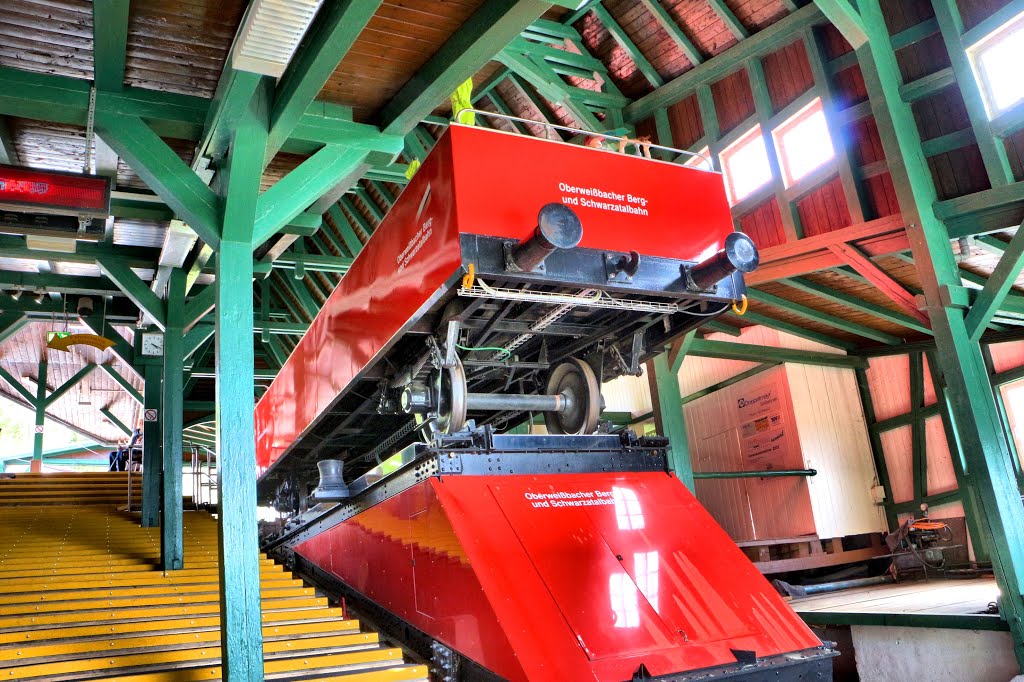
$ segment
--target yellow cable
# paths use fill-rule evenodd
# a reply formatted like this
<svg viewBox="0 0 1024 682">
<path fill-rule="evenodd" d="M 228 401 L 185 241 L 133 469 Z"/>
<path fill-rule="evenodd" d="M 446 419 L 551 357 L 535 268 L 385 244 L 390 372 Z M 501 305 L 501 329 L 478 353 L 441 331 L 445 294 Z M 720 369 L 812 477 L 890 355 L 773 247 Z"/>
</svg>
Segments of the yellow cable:
<svg viewBox="0 0 1024 682">
<path fill-rule="evenodd" d="M 748 306 L 748 299 L 746 295 L 742 294 L 741 296 L 742 306 L 737 307 L 737 301 L 734 300 L 732 304 L 732 310 L 736 315 L 741 316 L 745 314 L 747 310 Z"/>
<path fill-rule="evenodd" d="M 468 273 L 463 277 L 462 282 L 462 287 L 465 289 L 471 289 L 473 286 L 475 278 L 475 267 L 472 262 L 468 264 Z"/>
</svg>

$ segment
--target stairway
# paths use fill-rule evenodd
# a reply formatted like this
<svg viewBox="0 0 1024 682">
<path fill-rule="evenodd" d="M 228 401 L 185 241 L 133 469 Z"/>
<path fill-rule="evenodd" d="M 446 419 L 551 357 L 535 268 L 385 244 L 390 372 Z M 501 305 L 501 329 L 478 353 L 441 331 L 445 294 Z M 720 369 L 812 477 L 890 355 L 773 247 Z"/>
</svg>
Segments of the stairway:
<svg viewBox="0 0 1024 682">
<path fill-rule="evenodd" d="M 138 527 L 137 516 L 100 504 L 65 504 L 57 506 L 0 507 L 0 680 L 107 680 L 173 682 L 220 679 L 218 556 L 216 519 L 204 512 L 184 512 L 185 569 L 164 574 L 157 568 L 160 540 L 159 529 Z M 269 680 L 334 680 L 352 682 L 427 680 L 426 666 L 405 664 L 401 650 L 381 642 L 376 633 L 363 631 L 358 622 L 347 618 L 273 561 L 261 559 L 265 677 Z M 54 483 L 49 494 L 58 495 Z"/>
<path fill-rule="evenodd" d="M 9 505 L 80 505 L 126 506 L 128 492 L 128 474 L 124 472 L 62 472 L 56 473 L 0 473 L 0 506 Z M 141 502 L 142 474 L 135 474 L 132 483 L 133 508 L 137 509 Z M 0 510 L 0 515 L 4 515 L 4 510 Z"/>
</svg>

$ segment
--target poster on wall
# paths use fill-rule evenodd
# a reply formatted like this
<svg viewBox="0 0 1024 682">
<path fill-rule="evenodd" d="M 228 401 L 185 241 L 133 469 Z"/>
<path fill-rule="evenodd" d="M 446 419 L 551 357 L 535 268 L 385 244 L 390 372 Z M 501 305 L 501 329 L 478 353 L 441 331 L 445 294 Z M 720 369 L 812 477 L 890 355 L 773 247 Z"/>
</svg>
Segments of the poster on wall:
<svg viewBox="0 0 1024 682">
<path fill-rule="evenodd" d="M 759 470 L 778 469 L 785 468 L 789 445 L 780 391 L 779 381 L 772 381 L 758 384 L 750 390 L 743 391 L 736 399 L 737 420 L 740 432 L 741 456 L 746 465 Z"/>
</svg>

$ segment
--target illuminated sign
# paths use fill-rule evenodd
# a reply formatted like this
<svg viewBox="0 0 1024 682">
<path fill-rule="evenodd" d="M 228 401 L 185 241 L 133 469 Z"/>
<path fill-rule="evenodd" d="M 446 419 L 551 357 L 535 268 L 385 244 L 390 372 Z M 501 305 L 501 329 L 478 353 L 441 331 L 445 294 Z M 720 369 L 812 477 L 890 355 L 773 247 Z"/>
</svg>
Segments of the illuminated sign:
<svg viewBox="0 0 1024 682">
<path fill-rule="evenodd" d="M 24 211 L 87 217 L 105 217 L 109 215 L 110 197 L 110 179 L 105 177 L 52 171 L 41 171 L 18 167 L 0 165 L 0 209 L 12 211 Z"/>
</svg>

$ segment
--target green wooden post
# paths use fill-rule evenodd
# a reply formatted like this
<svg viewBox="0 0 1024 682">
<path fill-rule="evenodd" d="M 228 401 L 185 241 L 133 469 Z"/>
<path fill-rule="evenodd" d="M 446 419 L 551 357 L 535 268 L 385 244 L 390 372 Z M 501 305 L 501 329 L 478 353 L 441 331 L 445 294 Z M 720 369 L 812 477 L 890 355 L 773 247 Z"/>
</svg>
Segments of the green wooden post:
<svg viewBox="0 0 1024 682">
<path fill-rule="evenodd" d="M 34 473 L 42 470 L 43 453 L 46 398 L 47 364 L 45 360 L 39 362 L 35 405 L 35 426 L 33 456 L 30 468 Z"/>
<path fill-rule="evenodd" d="M 959 481 L 962 494 L 980 514 L 979 525 L 990 535 L 991 559 L 1001 594 L 999 606 L 1013 637 L 1018 663 L 1024 667 L 1024 511 L 979 344 L 971 339 L 962 308 L 949 303 L 962 282 L 950 247 L 948 232 L 931 210 L 937 195 L 923 151 L 920 135 L 909 106 L 902 100 L 899 91 L 902 80 L 878 0 L 861 0 L 859 16 L 844 3 L 818 2 L 819 7 L 841 28 L 851 20 L 867 34 L 867 43 L 858 43 L 856 30 L 851 29 L 847 39 L 860 45 L 857 51 L 883 143 L 887 153 L 904 220 L 918 228 L 907 232 L 923 286 L 935 339 L 938 363 L 946 382 L 952 417 L 964 458 L 965 470 Z"/>
<path fill-rule="evenodd" d="M 164 368 L 162 405 L 163 459 L 161 546 L 161 566 L 163 570 L 176 570 L 184 567 L 183 544 L 182 438 L 183 422 L 184 304 L 185 272 L 175 268 L 171 273 L 167 287 L 167 322 L 164 341 Z"/>
<path fill-rule="evenodd" d="M 215 310 L 217 451 L 218 455 L 219 552 L 221 588 L 221 648 L 225 681 L 230 682 L 255 682 L 263 679 L 263 662 L 259 554 L 256 508 L 256 472 L 254 410 L 253 277 L 253 240 L 263 158 L 268 136 L 266 92 L 257 90 L 247 116 L 240 124 L 229 151 L 222 237 L 216 260 L 216 277 L 219 285 Z"/>
<path fill-rule="evenodd" d="M 656 424 L 659 430 L 670 441 L 669 458 L 669 467 L 691 492 L 695 491 L 692 465 L 688 445 L 686 424 L 682 406 L 682 398 L 678 381 L 678 370 L 685 355 L 686 349 L 695 336 L 695 332 L 691 332 L 677 343 L 681 346 L 673 359 L 668 352 L 659 355 L 647 364 L 651 389 L 653 408 Z"/>
<path fill-rule="evenodd" d="M 141 524 L 144 527 L 158 527 L 160 522 L 160 503 L 162 484 L 162 435 L 160 418 L 162 409 L 162 366 L 159 361 L 155 362 L 149 361 L 144 368 L 144 410 L 157 410 L 157 420 L 145 420 L 143 428 L 143 468 Z"/>
</svg>

